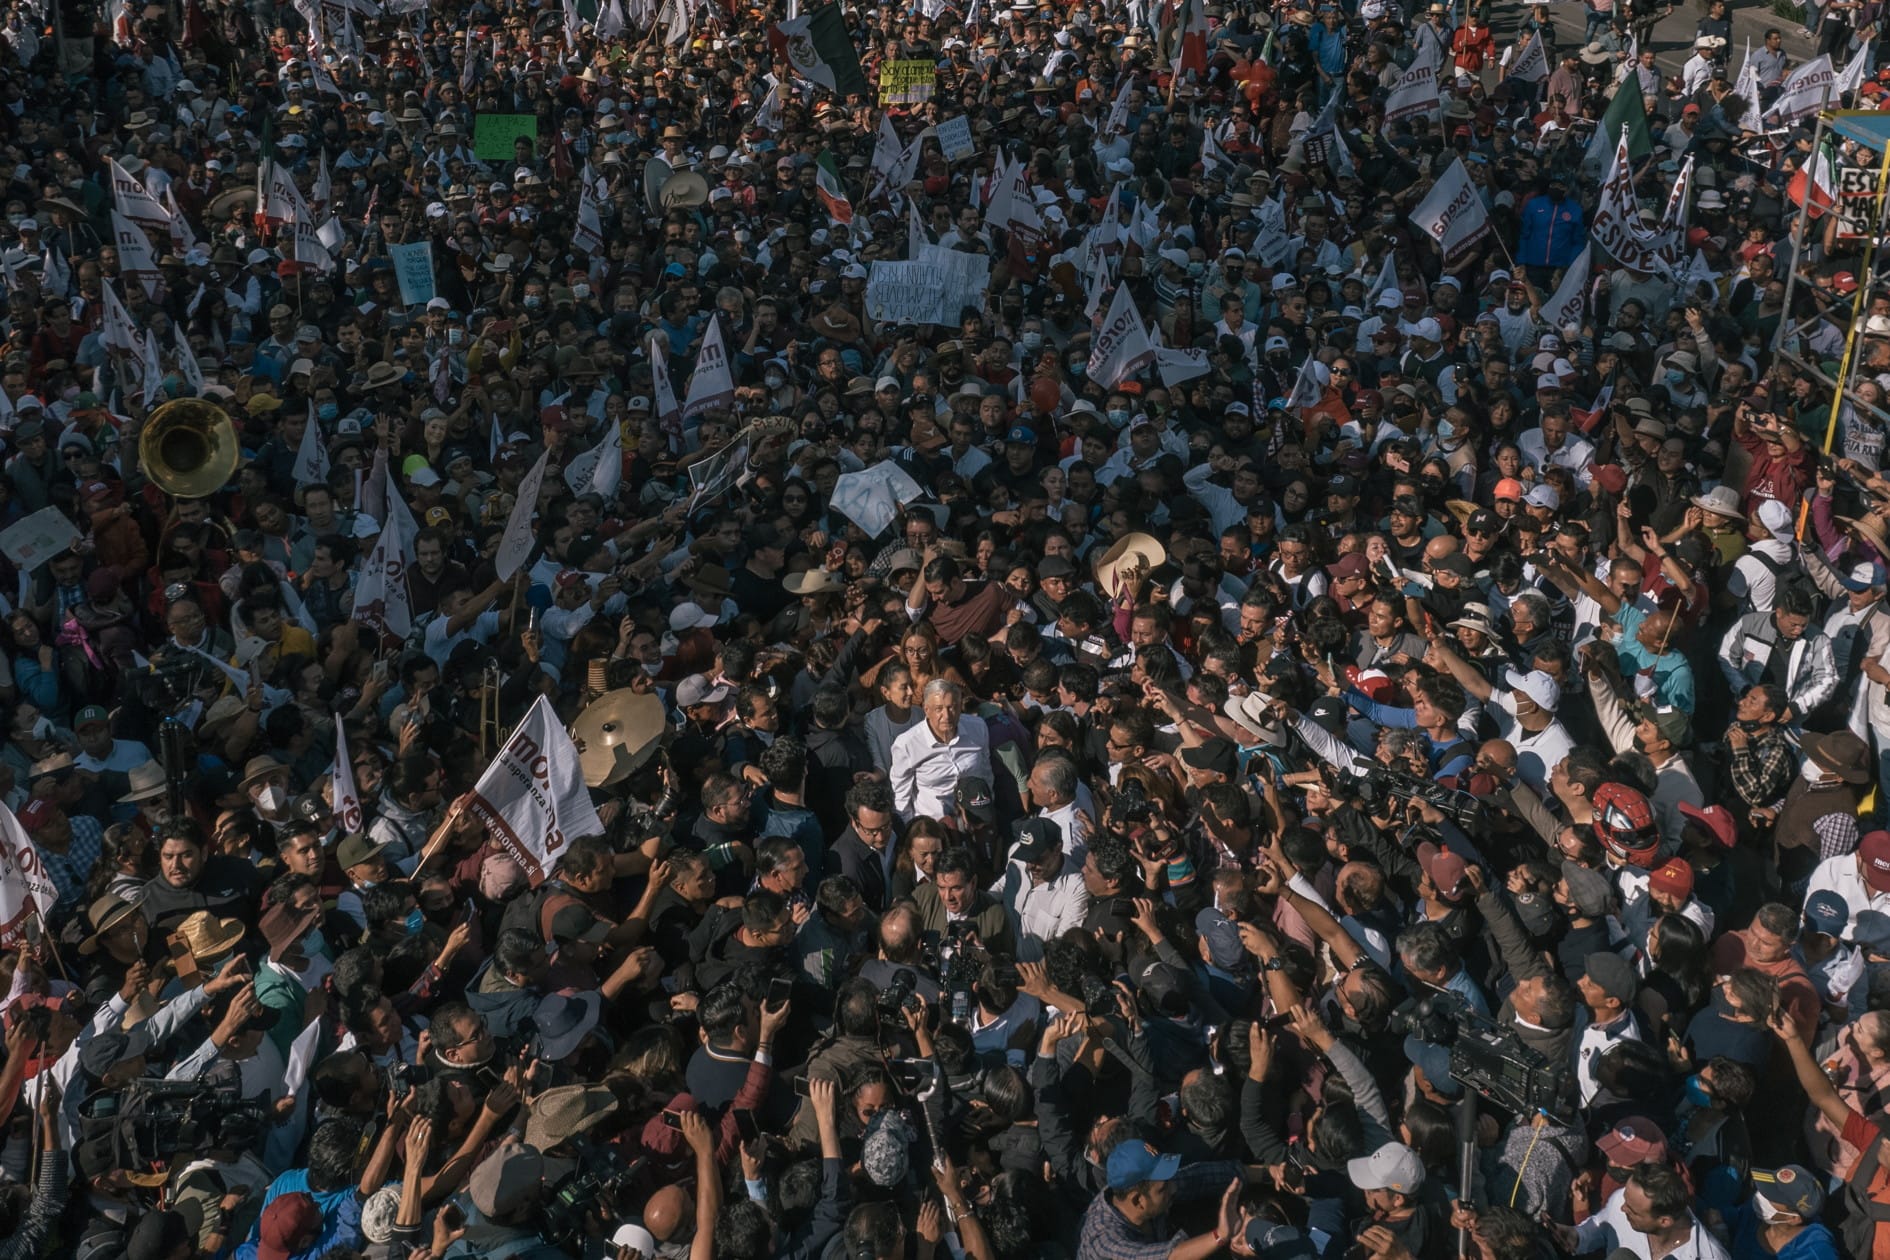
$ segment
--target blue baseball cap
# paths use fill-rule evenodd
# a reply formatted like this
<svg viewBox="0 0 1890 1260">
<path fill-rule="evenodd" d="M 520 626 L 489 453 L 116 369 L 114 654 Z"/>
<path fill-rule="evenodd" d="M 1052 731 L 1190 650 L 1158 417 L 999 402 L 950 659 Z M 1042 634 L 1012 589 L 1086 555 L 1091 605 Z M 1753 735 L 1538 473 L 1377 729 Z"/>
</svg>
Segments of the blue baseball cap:
<svg viewBox="0 0 1890 1260">
<path fill-rule="evenodd" d="M 1807 899 L 1803 911 L 1804 926 L 1811 931 L 1822 935 L 1834 937 L 1840 936 L 1850 919 L 1848 903 L 1834 891 L 1822 890 Z"/>
<path fill-rule="evenodd" d="M 1033 430 L 1024 426 L 1015 426 L 1008 431 L 1005 439 L 1006 443 L 1012 443 L 1035 446 L 1037 439 Z"/>
<path fill-rule="evenodd" d="M 1107 1162 L 1108 1187 L 1113 1191 L 1124 1191 L 1142 1183 L 1166 1181 L 1174 1177 L 1180 1165 L 1181 1157 L 1177 1154 L 1162 1154 L 1146 1141 L 1130 1141 L 1118 1146 L 1111 1154 Z"/>
</svg>

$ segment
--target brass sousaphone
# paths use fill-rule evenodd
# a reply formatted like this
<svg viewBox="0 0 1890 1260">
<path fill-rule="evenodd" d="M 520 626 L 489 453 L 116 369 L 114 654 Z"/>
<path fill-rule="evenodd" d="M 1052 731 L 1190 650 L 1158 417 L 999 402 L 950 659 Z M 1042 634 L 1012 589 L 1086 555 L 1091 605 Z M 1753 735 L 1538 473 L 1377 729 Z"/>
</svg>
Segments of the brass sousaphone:
<svg viewBox="0 0 1890 1260">
<path fill-rule="evenodd" d="M 181 499 L 203 499 L 223 487 L 235 471 L 241 454 L 233 421 L 223 409 L 202 399 L 185 398 L 163 403 L 149 415 L 139 439 L 139 461 L 150 480 L 169 495 Z"/>
</svg>

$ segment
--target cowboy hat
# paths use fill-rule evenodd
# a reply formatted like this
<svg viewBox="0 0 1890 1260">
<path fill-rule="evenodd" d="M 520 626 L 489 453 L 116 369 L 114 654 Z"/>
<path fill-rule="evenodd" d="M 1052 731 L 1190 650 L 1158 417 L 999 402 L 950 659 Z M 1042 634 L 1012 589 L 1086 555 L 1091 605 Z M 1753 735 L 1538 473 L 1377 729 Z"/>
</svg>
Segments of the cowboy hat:
<svg viewBox="0 0 1890 1260">
<path fill-rule="evenodd" d="M 553 1088 L 538 1096 L 531 1104 L 526 1129 L 526 1144 L 537 1150 L 549 1151 L 561 1144 L 586 1132 L 617 1111 L 618 1101 L 610 1089 L 600 1086 L 579 1084 Z"/>
<path fill-rule="evenodd" d="M 1823 735 L 1808 733 L 1801 737 L 1801 749 L 1812 761 L 1844 782 L 1856 785 L 1866 783 L 1871 777 L 1868 749 L 1858 737 L 1848 731 Z"/>
<path fill-rule="evenodd" d="M 155 762 L 147 762 L 132 768 L 129 772 L 129 791 L 117 799 L 120 803 L 131 804 L 164 796 L 167 790 L 167 776 L 162 766 Z"/>
<path fill-rule="evenodd" d="M 256 207 L 259 199 L 257 191 L 252 185 L 230 189 L 212 198 L 205 207 L 205 218 L 219 219 L 236 218 Z"/>
<path fill-rule="evenodd" d="M 723 566 L 715 564 L 702 565 L 698 571 L 687 579 L 686 585 L 695 593 L 727 597 L 732 593 L 729 573 Z"/>
<path fill-rule="evenodd" d="M 95 899 L 87 911 L 87 920 L 93 930 L 80 943 L 78 947 L 80 955 L 90 956 L 98 950 L 106 933 L 138 911 L 138 904 L 110 893 Z"/>
<path fill-rule="evenodd" d="M 1279 723 L 1274 720 L 1268 708 L 1273 698 L 1261 691 L 1252 691 L 1242 696 L 1231 697 L 1224 703 L 1224 711 L 1227 717 L 1244 728 L 1258 734 L 1262 742 L 1271 745 L 1282 746 L 1286 743 L 1285 734 Z"/>
<path fill-rule="evenodd" d="M 80 219 L 88 218 L 88 212 L 71 201 L 61 197 L 41 198 L 36 204 L 36 210 L 41 213 L 61 213 Z"/>
<path fill-rule="evenodd" d="M 707 203 L 709 192 L 707 182 L 701 175 L 693 171 L 678 171 L 663 183 L 657 193 L 657 200 L 664 210 L 699 207 Z"/>
<path fill-rule="evenodd" d="M 371 366 L 366 375 L 365 387 L 371 390 L 384 388 L 398 383 L 405 378 L 405 372 L 390 362 L 377 362 Z"/>
<path fill-rule="evenodd" d="M 1870 516 L 1852 518 L 1839 516 L 1835 518 L 1838 523 L 1854 531 L 1861 536 L 1883 556 L 1890 557 L 1890 536 L 1886 536 L 1883 527 L 1877 518 Z"/>
<path fill-rule="evenodd" d="M 1151 570 L 1167 561 L 1167 553 L 1160 542 L 1145 533 L 1130 533 L 1115 542 L 1095 563 L 1095 572 L 1099 586 L 1112 602 L 1117 597 L 1122 583 L 1139 562 L 1144 571 Z"/>
<path fill-rule="evenodd" d="M 783 585 L 789 593 L 800 596 L 843 591 L 846 585 L 834 575 L 824 569 L 814 569 L 790 574 L 783 579 Z"/>
<path fill-rule="evenodd" d="M 243 778 L 238 782 L 239 789 L 245 788 L 254 781 L 279 772 L 287 773 L 291 768 L 272 756 L 262 755 L 250 759 L 245 765 Z"/>
<path fill-rule="evenodd" d="M 1703 496 L 1694 496 L 1690 498 L 1691 504 L 1707 512 L 1743 521 L 1747 518 L 1740 508 L 1740 498 L 1738 492 L 1729 486 L 1722 485 L 1716 487 Z M 1842 522 L 1846 518 L 1837 518 Z"/>
</svg>

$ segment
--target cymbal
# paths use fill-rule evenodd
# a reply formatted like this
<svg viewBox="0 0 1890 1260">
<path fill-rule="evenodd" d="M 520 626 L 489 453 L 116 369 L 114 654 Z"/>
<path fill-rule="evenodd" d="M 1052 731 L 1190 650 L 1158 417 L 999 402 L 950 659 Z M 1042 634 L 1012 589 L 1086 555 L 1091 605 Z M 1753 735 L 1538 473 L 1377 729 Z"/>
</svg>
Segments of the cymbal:
<svg viewBox="0 0 1890 1260">
<path fill-rule="evenodd" d="M 577 748 L 585 781 L 589 787 L 604 788 L 633 774 L 655 752 L 668 725 L 663 703 L 658 696 L 621 688 L 602 695 L 581 711 L 569 729 Z"/>
</svg>

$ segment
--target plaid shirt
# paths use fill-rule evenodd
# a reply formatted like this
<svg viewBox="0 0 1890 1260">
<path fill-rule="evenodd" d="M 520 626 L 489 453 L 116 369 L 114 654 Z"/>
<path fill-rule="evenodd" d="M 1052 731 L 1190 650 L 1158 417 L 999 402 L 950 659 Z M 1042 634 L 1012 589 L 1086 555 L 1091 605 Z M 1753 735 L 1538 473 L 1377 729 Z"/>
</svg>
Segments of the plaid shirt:
<svg viewBox="0 0 1890 1260">
<path fill-rule="evenodd" d="M 1129 1222 L 1111 1201 L 1109 1193 L 1098 1194 L 1084 1215 L 1075 1260 L 1164 1260 L 1184 1235 L 1169 1226 L 1166 1217 L 1153 1223 L 1146 1232 Z M 1178 1170 L 1171 1183 L 1176 1204 L 1219 1195 L 1225 1191 L 1230 1181 L 1242 1174 L 1239 1165 L 1218 1161 L 1187 1165 Z"/>
<path fill-rule="evenodd" d="M 1749 806 L 1762 806 L 1778 798 L 1789 785 L 1796 768 L 1795 751 L 1781 728 L 1772 727 L 1748 736 L 1745 747 L 1731 749 L 1728 773 L 1739 796 Z"/>
<path fill-rule="evenodd" d="M 102 854 L 103 829 L 96 819 L 80 815 L 68 816 L 70 839 L 65 853 L 56 852 L 42 845 L 36 846 L 42 862 L 58 890 L 57 912 L 67 912 L 82 904 L 90 873 Z"/>
<path fill-rule="evenodd" d="M 1848 813 L 1835 812 L 1818 817 L 1811 826 L 1818 840 L 1818 853 L 1820 860 L 1851 854 L 1856 850 L 1860 842 L 1860 835 L 1856 815 Z"/>
</svg>

